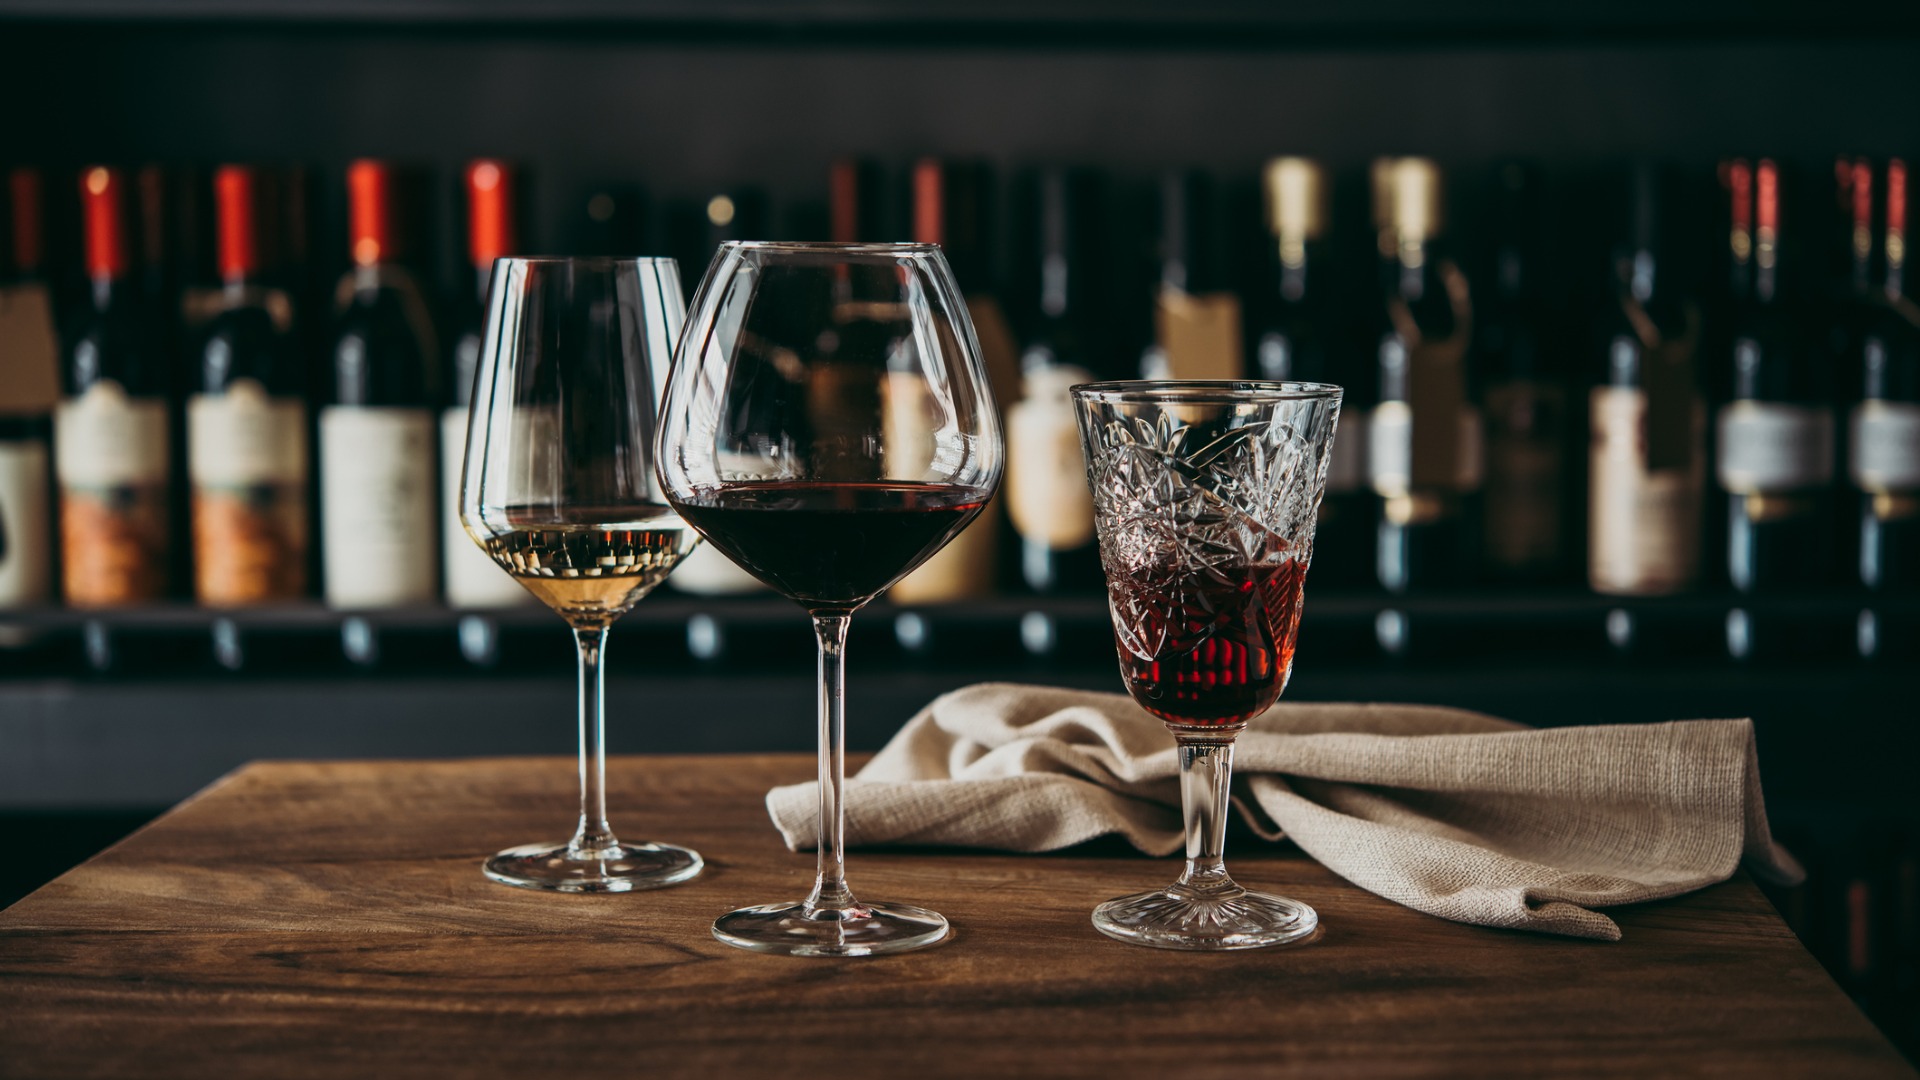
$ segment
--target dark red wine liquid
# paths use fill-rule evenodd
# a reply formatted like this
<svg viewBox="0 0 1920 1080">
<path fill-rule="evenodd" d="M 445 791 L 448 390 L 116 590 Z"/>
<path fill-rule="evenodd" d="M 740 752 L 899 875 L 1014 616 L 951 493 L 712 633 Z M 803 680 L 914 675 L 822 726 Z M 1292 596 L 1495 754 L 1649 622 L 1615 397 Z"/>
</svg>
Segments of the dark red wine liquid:
<svg viewBox="0 0 1920 1080">
<path fill-rule="evenodd" d="M 675 509 L 716 547 L 757 578 L 808 609 L 850 609 L 871 600 L 941 548 L 981 510 L 989 494 L 977 488 L 918 483 L 765 481 L 733 484 L 691 501 L 672 500 Z"/>
<path fill-rule="evenodd" d="M 1126 584 L 1135 610 L 1146 612 L 1137 640 L 1156 643 L 1153 659 L 1144 659 L 1122 644 L 1118 651 L 1128 691 L 1137 702 L 1166 723 L 1186 727 L 1223 728 L 1240 726 L 1272 705 L 1287 683 L 1295 647 L 1305 566 L 1292 560 L 1276 564 L 1216 567 L 1218 575 L 1181 573 L 1177 589 L 1165 590 Z M 1168 581 L 1168 576 L 1148 575 L 1147 580 Z"/>
</svg>

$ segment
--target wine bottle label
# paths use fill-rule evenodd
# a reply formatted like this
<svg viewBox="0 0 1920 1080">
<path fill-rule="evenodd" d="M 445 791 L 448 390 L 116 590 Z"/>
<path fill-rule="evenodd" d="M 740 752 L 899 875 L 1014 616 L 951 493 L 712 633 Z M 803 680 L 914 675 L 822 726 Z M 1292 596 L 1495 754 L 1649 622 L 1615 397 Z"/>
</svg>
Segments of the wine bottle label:
<svg viewBox="0 0 1920 1080">
<path fill-rule="evenodd" d="M 939 603 L 988 594 L 992 591 L 1000 502 L 996 497 L 960 535 L 893 587 L 889 594 L 897 602 L 907 604 Z M 883 395 L 883 460 L 889 477 L 904 480 L 924 480 L 934 459 L 940 410 L 928 391 L 925 379 L 917 373 L 890 372 L 885 377 Z"/>
<path fill-rule="evenodd" d="M 468 408 L 456 406 L 443 411 L 440 427 L 441 505 L 444 587 L 447 604 L 456 608 L 485 609 L 511 607 L 533 602 L 532 595 L 495 563 L 467 533 L 461 521 L 459 511 L 461 477 L 467 437 Z"/>
<path fill-rule="evenodd" d="M 1231 293 L 1190 294 L 1177 289 L 1162 288 L 1155 306 L 1156 339 L 1164 355 L 1168 379 L 1237 379 L 1243 377 L 1242 319 L 1239 297 Z"/>
<path fill-rule="evenodd" d="M 1639 389 L 1606 386 L 1593 389 L 1590 401 L 1592 439 L 1589 464 L 1589 580 L 1596 592 L 1642 596 L 1675 592 L 1691 584 L 1697 572 L 1701 537 L 1701 496 L 1704 485 L 1704 408 L 1694 400 L 1692 452 L 1686 468 L 1647 468 L 1647 395 Z"/>
<path fill-rule="evenodd" d="M 1327 494 L 1341 494 L 1365 490 L 1368 481 L 1369 415 L 1361 409 L 1342 407 L 1330 452 L 1326 490 Z"/>
<path fill-rule="evenodd" d="M 1485 478 L 1486 548 L 1489 560 L 1496 566 L 1518 569 L 1552 564 L 1559 556 L 1563 451 L 1561 437 L 1564 398 L 1556 385 L 1517 380 L 1488 387 L 1484 398 L 1487 421 L 1487 474 Z"/>
<path fill-rule="evenodd" d="M 426 409 L 329 406 L 321 411 L 319 423 L 322 533 L 326 600 L 332 606 L 349 609 L 386 607 L 431 602 L 435 593 L 437 535 L 434 415 Z"/>
<path fill-rule="evenodd" d="M 55 419 L 55 468 L 61 491 L 61 540 L 64 585 L 68 601 L 77 606 L 108 606 L 158 600 L 166 589 L 167 489 L 169 460 L 166 410 L 163 401 L 129 398 L 118 383 L 105 379 L 59 405 Z"/>
<path fill-rule="evenodd" d="M 1005 489 L 1008 515 L 1016 531 L 1024 538 L 1057 551 L 1075 550 L 1094 540 L 1094 509 L 1076 418 L 1067 402 L 1026 400 L 1016 405 L 1009 413 L 1007 435 L 1007 472 Z"/>
<path fill-rule="evenodd" d="M 0 357 L 6 358 L 0 365 L 0 413 L 43 415 L 54 408 L 59 398 L 58 346 L 48 292 L 44 285 L 34 283 L 0 288 Z"/>
<path fill-rule="evenodd" d="M 1019 348 L 1010 324 L 1000 304 L 991 295 L 976 294 L 967 296 L 965 301 L 980 349 L 982 362 L 996 406 L 1003 415 L 1017 397 L 1020 385 Z"/>
<path fill-rule="evenodd" d="M 1367 425 L 1368 440 L 1367 463 L 1373 488 L 1379 494 L 1390 497 L 1404 495 L 1416 488 L 1415 480 L 1417 453 L 1414 441 L 1413 409 L 1401 401 L 1382 402 L 1373 410 Z M 1446 489 L 1463 492 L 1473 491 L 1480 486 L 1483 473 L 1483 428 L 1480 413 L 1470 407 L 1463 407 L 1457 415 L 1455 436 L 1451 439 L 1454 470 Z"/>
<path fill-rule="evenodd" d="M 1877 494 L 1920 490 L 1920 406 L 1912 403 L 1869 400 L 1857 405 L 1849 418 L 1849 461 L 1851 481 L 1861 490 Z"/>
<path fill-rule="evenodd" d="M 298 399 L 272 398 L 256 379 L 237 379 L 223 395 L 194 395 L 187 410 L 196 589 L 200 601 L 211 606 L 235 606 L 297 599 L 305 592 L 308 533 L 306 499 L 308 476 L 304 404 Z"/>
<path fill-rule="evenodd" d="M 15 608 L 47 604 L 51 599 L 51 544 L 52 528 L 48 479 L 48 454 L 46 444 L 38 439 L 0 440 L 0 608 Z"/>
<path fill-rule="evenodd" d="M 1833 475 L 1833 424 L 1831 411 L 1821 408 L 1744 400 L 1721 408 L 1717 423 L 1718 480 L 1728 492 L 1752 494 L 1790 492 L 1829 484 Z"/>
</svg>

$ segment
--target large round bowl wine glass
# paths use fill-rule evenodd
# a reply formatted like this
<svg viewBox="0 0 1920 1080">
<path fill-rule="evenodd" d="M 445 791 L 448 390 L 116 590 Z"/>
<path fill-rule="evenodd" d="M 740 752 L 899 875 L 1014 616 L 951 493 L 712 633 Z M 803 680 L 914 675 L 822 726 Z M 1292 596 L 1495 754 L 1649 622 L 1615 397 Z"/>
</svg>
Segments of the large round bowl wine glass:
<svg viewBox="0 0 1920 1080">
<path fill-rule="evenodd" d="M 944 917 L 921 908 L 856 900 L 844 877 L 844 650 L 851 615 L 945 545 L 980 512 L 1002 476 L 1003 443 L 974 330 L 945 258 L 937 246 L 914 244 L 729 243 L 722 245 L 695 296 L 661 420 L 659 461 L 667 499 L 711 544 L 811 614 L 819 645 L 819 764 L 818 875 L 809 897 L 731 912 L 713 925 L 716 938 L 741 948 L 788 955 L 855 956 L 897 952 L 936 943 L 948 933 Z"/>
<path fill-rule="evenodd" d="M 662 582 L 698 541 L 659 492 L 652 458 L 657 410 L 685 310 L 676 265 L 671 259 L 509 258 L 494 263 L 460 493 L 460 517 L 471 536 L 501 568 L 562 617 L 573 630 L 578 650 L 581 815 L 572 840 L 511 848 L 486 861 L 485 875 L 502 884 L 566 892 L 622 892 L 676 884 L 700 873 L 703 860 L 692 850 L 660 843 L 622 843 L 606 821 L 604 651 L 610 625 Z"/>
<path fill-rule="evenodd" d="M 1304 940 L 1319 926 L 1315 911 L 1299 901 L 1245 890 L 1231 879 L 1222 861 L 1234 741 L 1247 724 L 1276 701 L 1289 679 L 1313 538 L 1342 394 L 1338 386 L 1291 382 L 1099 382 L 1072 388 L 1095 506 L 1097 532 L 1123 681 L 1134 700 L 1166 724 L 1178 746 L 1186 843 L 1186 868 L 1173 886 L 1100 904 L 1092 918 L 1099 931 L 1123 941 L 1173 949 L 1214 950 L 1254 948 Z"/>
</svg>

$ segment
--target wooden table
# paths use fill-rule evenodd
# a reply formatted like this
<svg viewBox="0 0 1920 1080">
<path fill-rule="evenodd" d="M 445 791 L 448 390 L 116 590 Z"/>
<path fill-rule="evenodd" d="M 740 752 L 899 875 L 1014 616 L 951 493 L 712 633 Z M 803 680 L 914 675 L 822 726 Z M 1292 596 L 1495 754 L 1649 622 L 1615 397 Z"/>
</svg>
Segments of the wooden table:
<svg viewBox="0 0 1920 1080">
<path fill-rule="evenodd" d="M 736 952 L 708 936 L 712 917 L 735 906 L 803 895 L 813 860 L 781 847 L 760 803 L 768 786 L 810 777 L 810 757 L 617 758 L 611 770 L 617 828 L 696 846 L 709 861 L 703 877 L 671 890 L 602 897 L 546 896 L 487 883 L 478 860 L 499 847 L 557 836 L 572 819 L 573 764 L 565 759 L 255 764 L 239 770 L 127 840 L 0 914 L 0 1077 L 783 1076 L 890 1077 L 1334 1075 L 1913 1076 L 1910 1069 L 1799 946 L 1754 886 L 1740 879 L 1679 900 L 1617 911 L 1626 939 L 1611 945 L 1460 926 L 1402 908 L 1350 886 L 1301 856 L 1243 841 L 1229 855 L 1239 878 L 1313 903 L 1327 928 L 1318 942 L 1292 949 L 1201 956 L 1128 946 L 1097 935 L 1087 917 L 1097 901 L 1171 879 L 1176 864 L 1110 850 L 1046 856 L 857 851 L 850 878 L 857 892 L 940 909 L 957 928 L 949 943 L 914 954 L 862 960 L 789 959 Z"/>
</svg>

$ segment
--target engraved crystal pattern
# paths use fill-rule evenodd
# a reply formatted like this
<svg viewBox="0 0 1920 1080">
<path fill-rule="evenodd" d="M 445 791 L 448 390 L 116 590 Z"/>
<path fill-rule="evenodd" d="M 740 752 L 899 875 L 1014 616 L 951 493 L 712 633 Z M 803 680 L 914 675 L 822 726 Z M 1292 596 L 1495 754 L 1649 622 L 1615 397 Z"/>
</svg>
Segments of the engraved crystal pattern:
<svg viewBox="0 0 1920 1080">
<path fill-rule="evenodd" d="M 1290 561 L 1310 563 L 1317 509 L 1324 487 L 1339 408 L 1337 397 L 1332 404 L 1312 403 L 1299 408 L 1211 418 L 1205 423 L 1184 423 L 1170 410 L 1128 415 L 1113 405 L 1093 404 L 1096 427 L 1087 440 L 1088 469 L 1114 628 L 1120 647 L 1148 661 L 1183 643 L 1166 640 L 1178 627 L 1211 625 L 1208 594 L 1195 587 L 1203 578 L 1226 582 L 1225 568 Z"/>
</svg>

